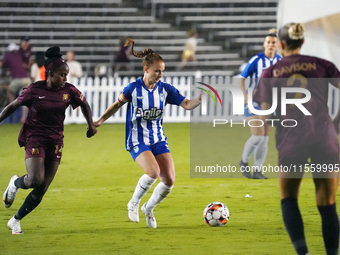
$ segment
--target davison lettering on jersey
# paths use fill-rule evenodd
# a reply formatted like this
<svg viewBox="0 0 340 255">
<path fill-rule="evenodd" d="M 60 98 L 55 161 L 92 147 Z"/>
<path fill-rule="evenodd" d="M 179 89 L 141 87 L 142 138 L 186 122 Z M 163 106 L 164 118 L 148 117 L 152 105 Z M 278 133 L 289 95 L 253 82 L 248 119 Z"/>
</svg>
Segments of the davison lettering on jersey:
<svg viewBox="0 0 340 255">
<path fill-rule="evenodd" d="M 145 120 L 154 120 L 159 119 L 161 118 L 163 114 L 163 110 L 159 109 L 158 109 L 155 107 L 154 107 L 149 110 L 144 110 L 141 108 L 137 108 L 136 115 L 136 117 L 139 117 L 144 119 Z"/>
<path fill-rule="evenodd" d="M 294 72 L 305 71 L 315 71 L 317 70 L 316 63 L 310 63 L 305 62 L 301 63 L 296 63 L 292 64 L 289 66 L 283 66 L 282 68 L 273 70 L 273 76 L 276 77 L 282 76 L 284 74 L 289 74 Z"/>
</svg>

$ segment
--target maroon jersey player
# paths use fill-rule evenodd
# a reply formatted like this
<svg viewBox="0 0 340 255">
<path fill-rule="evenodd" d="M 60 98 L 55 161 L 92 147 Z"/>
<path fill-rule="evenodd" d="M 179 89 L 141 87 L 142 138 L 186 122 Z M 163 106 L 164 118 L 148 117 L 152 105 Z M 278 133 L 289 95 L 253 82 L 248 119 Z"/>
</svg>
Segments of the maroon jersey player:
<svg viewBox="0 0 340 255">
<path fill-rule="evenodd" d="M 274 65 L 265 70 L 261 78 L 255 100 L 260 103 L 263 110 L 270 109 L 272 103 L 273 87 L 278 89 L 278 106 L 275 118 L 280 120 L 276 123 L 291 120 L 284 125 L 278 124 L 276 130 L 276 143 L 279 154 L 279 164 L 282 170 L 279 174 L 279 180 L 281 196 L 281 207 L 284 223 L 297 254 L 307 254 L 308 250 L 304 234 L 304 227 L 297 200 L 299 188 L 307 160 L 310 160 L 310 169 L 313 173 L 316 192 L 316 203 L 322 219 L 322 231 L 327 254 L 338 254 L 339 238 L 339 221 L 336 209 L 336 195 L 338 186 L 339 156 L 339 149 L 337 133 L 334 123 L 329 116 L 327 104 L 329 83 L 339 88 L 340 82 L 340 73 L 333 63 L 316 57 L 300 55 L 300 49 L 304 41 L 304 27 L 300 24 L 290 23 L 279 30 L 279 46 L 283 59 Z M 291 104 L 287 104 L 285 115 L 281 106 L 281 89 L 294 87 L 303 88 L 310 92 L 311 99 L 302 105 L 308 112 L 303 113 L 301 109 Z M 286 93 L 287 98 L 292 99 L 304 98 L 303 93 Z M 264 116 L 265 120 L 270 116 Z M 284 127 L 288 125 L 293 127 Z"/>
<path fill-rule="evenodd" d="M 4 194 L 3 201 L 6 208 L 9 208 L 12 204 L 19 188 L 26 189 L 33 188 L 32 192 L 27 196 L 23 204 L 16 214 L 9 221 L 7 225 L 12 231 L 13 234 L 21 234 L 20 220 L 38 206 L 54 177 L 57 171 L 62 156 L 63 140 L 63 124 L 65 117 L 65 111 L 70 104 L 74 108 L 80 106 L 88 124 L 87 136 L 91 137 L 97 132 L 92 120 L 92 116 L 90 108 L 85 98 L 81 92 L 71 84 L 67 83 L 66 79 L 69 69 L 66 63 L 61 57 L 60 51 L 59 47 L 55 46 L 48 49 L 45 54 L 47 58 L 45 63 L 46 73 L 46 80 L 34 83 L 27 87 L 18 98 L 7 106 L 0 114 L 0 122 L 13 113 L 20 105 L 24 105 L 29 108 L 28 115 L 23 125 L 19 135 L 19 145 L 25 147 L 25 161 L 27 174 L 21 177 L 13 175 Z"/>
</svg>

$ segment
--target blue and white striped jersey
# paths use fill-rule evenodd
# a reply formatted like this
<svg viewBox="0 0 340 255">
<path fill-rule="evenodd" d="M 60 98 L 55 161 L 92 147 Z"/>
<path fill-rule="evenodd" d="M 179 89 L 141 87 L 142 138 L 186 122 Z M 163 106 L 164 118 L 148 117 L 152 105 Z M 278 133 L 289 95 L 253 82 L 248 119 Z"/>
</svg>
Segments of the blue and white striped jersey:
<svg viewBox="0 0 340 255">
<path fill-rule="evenodd" d="M 242 70 L 241 76 L 246 79 L 250 76 L 250 83 L 248 88 L 252 87 L 254 84 L 254 89 L 257 87 L 258 81 L 261 76 L 262 72 L 267 68 L 271 66 L 281 59 L 283 57 L 279 56 L 281 55 L 275 54 L 274 58 L 271 59 L 266 56 L 264 52 L 262 52 L 254 56 L 248 61 L 247 65 L 243 71 Z"/>
<path fill-rule="evenodd" d="M 161 81 L 157 82 L 154 89 L 150 90 L 145 86 L 141 77 L 135 81 L 127 85 L 118 99 L 119 102 L 124 103 L 128 102 L 126 120 L 126 149 L 129 151 L 135 146 L 139 144 L 151 145 L 161 141 L 165 141 L 166 139 L 162 125 L 163 121 L 163 115 L 164 107 L 168 104 L 180 105 L 185 98 L 179 92 L 176 88 L 169 84 Z"/>
</svg>

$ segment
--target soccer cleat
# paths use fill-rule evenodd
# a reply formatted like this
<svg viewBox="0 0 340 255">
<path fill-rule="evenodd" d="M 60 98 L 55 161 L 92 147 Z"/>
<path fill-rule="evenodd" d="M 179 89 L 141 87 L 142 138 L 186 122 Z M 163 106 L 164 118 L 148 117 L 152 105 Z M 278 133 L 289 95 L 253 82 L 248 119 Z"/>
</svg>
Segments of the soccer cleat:
<svg viewBox="0 0 340 255">
<path fill-rule="evenodd" d="M 240 159 L 239 166 L 241 167 L 241 171 L 243 175 L 247 178 L 252 178 L 252 176 L 250 172 L 250 170 L 248 166 L 248 163 L 245 163 L 241 160 Z"/>
<path fill-rule="evenodd" d="M 251 178 L 256 179 L 267 179 L 269 178 L 265 176 L 260 172 L 254 172 L 253 177 Z"/>
<path fill-rule="evenodd" d="M 12 229 L 12 234 L 23 234 L 23 233 L 20 226 L 20 220 L 15 219 L 14 216 L 8 221 L 7 226 L 11 231 Z"/>
<path fill-rule="evenodd" d="M 129 202 L 127 206 L 128 213 L 129 219 L 133 222 L 137 222 L 138 224 L 139 220 L 139 212 L 138 214 L 139 205 L 138 203 L 134 203 L 130 201 Z"/>
<path fill-rule="evenodd" d="M 147 210 L 146 205 L 148 203 L 144 203 L 142 207 L 141 206 L 141 210 L 146 217 L 146 222 L 148 227 L 151 228 L 157 228 L 157 224 L 156 220 L 154 216 L 153 210 Z"/>
<path fill-rule="evenodd" d="M 4 193 L 3 198 L 3 202 L 5 207 L 8 208 L 13 204 L 15 197 L 19 189 L 14 185 L 14 181 L 18 178 L 20 177 L 16 175 L 13 175 L 11 178 L 8 186 Z"/>
</svg>

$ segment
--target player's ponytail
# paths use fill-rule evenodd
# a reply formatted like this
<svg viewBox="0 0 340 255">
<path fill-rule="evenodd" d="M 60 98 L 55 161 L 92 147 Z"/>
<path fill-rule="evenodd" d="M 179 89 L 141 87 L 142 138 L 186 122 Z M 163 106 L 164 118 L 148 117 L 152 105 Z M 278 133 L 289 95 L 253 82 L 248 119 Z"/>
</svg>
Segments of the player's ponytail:
<svg viewBox="0 0 340 255">
<path fill-rule="evenodd" d="M 49 48 L 48 48 L 45 53 L 46 58 L 45 63 L 44 65 L 46 70 L 45 74 L 46 80 L 50 73 L 51 71 L 55 70 L 61 66 L 63 65 L 67 65 L 65 61 L 62 57 L 62 55 L 58 46 L 54 46 Z"/>
<path fill-rule="evenodd" d="M 135 57 L 142 58 L 147 55 L 153 53 L 152 49 L 149 48 L 143 51 L 139 52 L 135 52 L 134 49 L 134 44 L 135 44 L 133 40 L 129 38 L 127 43 L 123 46 L 126 46 L 131 45 L 131 52 Z"/>
<path fill-rule="evenodd" d="M 143 67 L 152 65 L 154 61 L 164 61 L 161 56 L 156 53 L 151 49 L 150 48 L 146 49 L 143 51 L 139 52 L 135 52 L 134 49 L 134 42 L 133 40 L 129 38 L 127 43 L 123 46 L 126 46 L 131 45 L 131 53 L 136 57 L 141 58 L 145 57 L 145 59 L 143 61 Z"/>
<path fill-rule="evenodd" d="M 293 50 L 301 47 L 304 41 L 304 34 L 305 30 L 303 25 L 299 23 L 289 23 L 282 27 L 279 31 L 278 36 L 280 40 L 281 41 L 285 41 L 287 46 L 289 50 Z"/>
<path fill-rule="evenodd" d="M 52 69 L 47 67 L 54 62 L 62 57 L 61 51 L 60 53 L 60 48 L 58 46 L 54 46 L 49 48 L 48 48 L 45 53 L 46 58 L 47 58 L 45 62 L 45 68 L 50 70 Z"/>
<path fill-rule="evenodd" d="M 290 39 L 295 40 L 303 39 L 304 37 L 304 32 L 305 30 L 303 25 L 299 23 L 292 25 L 288 30 L 288 34 Z"/>
</svg>

